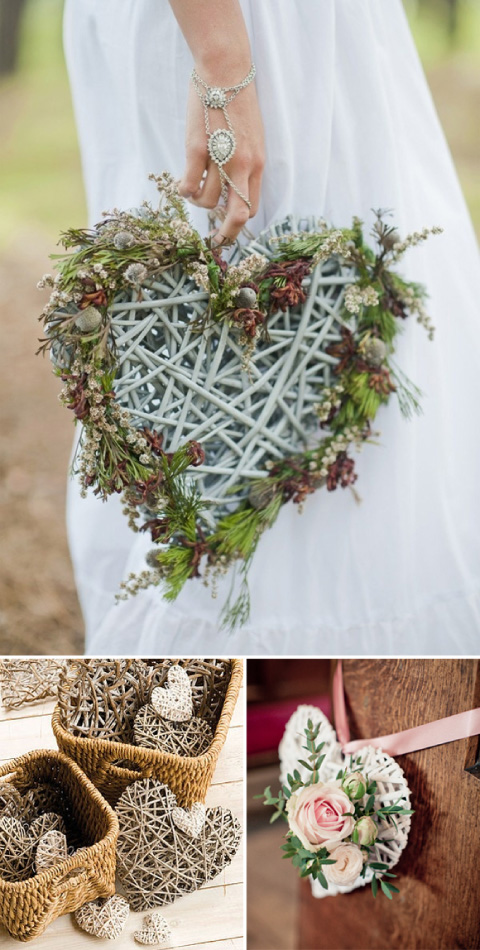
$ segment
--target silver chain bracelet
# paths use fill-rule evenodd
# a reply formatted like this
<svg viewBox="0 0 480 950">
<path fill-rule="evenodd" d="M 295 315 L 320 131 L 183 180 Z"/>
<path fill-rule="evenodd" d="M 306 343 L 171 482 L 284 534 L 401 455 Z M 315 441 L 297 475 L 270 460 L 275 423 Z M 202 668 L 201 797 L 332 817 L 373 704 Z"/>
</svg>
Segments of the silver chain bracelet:
<svg viewBox="0 0 480 950">
<path fill-rule="evenodd" d="M 255 65 L 252 63 L 249 73 L 241 82 L 236 85 L 228 87 L 209 86 L 198 74 L 194 68 L 191 76 L 194 87 L 204 107 L 205 125 L 207 136 L 207 148 L 212 161 L 217 165 L 220 177 L 222 198 L 227 201 L 229 185 L 241 199 L 251 208 L 251 202 L 237 187 L 226 172 L 224 166 L 233 156 L 236 150 L 236 138 L 232 124 L 226 108 L 238 94 L 243 89 L 254 79 L 256 71 Z M 209 109 L 221 110 L 228 128 L 219 128 L 212 132 L 210 128 Z"/>
</svg>

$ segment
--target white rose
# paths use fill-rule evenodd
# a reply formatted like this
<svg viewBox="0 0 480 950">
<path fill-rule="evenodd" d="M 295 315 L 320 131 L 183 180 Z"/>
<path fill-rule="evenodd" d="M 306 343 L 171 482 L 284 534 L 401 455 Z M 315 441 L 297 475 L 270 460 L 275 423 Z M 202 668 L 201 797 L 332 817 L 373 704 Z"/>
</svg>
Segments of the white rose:
<svg viewBox="0 0 480 950">
<path fill-rule="evenodd" d="M 336 863 L 331 865 L 323 865 L 323 871 L 325 876 L 329 882 L 337 885 L 349 885 L 355 882 L 361 872 L 363 865 L 363 856 L 360 848 L 351 843 L 341 843 L 330 852 L 330 858 L 335 859 Z"/>
</svg>

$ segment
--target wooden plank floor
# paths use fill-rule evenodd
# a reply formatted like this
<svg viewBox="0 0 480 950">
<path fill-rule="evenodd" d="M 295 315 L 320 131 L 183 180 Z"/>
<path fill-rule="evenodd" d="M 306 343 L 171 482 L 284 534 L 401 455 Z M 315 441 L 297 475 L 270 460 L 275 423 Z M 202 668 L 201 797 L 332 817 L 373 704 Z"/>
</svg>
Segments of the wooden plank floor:
<svg viewBox="0 0 480 950">
<path fill-rule="evenodd" d="M 172 932 L 172 940 L 167 946 L 189 950 L 241 950 L 244 946 L 243 934 L 244 900 L 243 871 L 243 839 L 239 850 L 232 862 L 212 883 L 160 910 L 167 920 Z M 219 758 L 212 785 L 206 799 L 207 805 L 229 807 L 243 825 L 244 775 L 244 690 L 241 689 L 228 735 Z M 54 702 L 47 701 L 7 712 L 0 704 L 0 763 L 34 749 L 54 749 L 56 745 L 50 722 Z M 33 944 L 37 950 L 81 950 L 101 944 L 98 939 L 87 935 L 78 927 L 72 915 L 65 915 L 52 923 L 44 934 L 36 939 Z M 131 912 L 125 931 L 111 946 L 134 949 L 138 945 L 133 938 L 133 932 L 142 927 L 145 914 Z M 6 950 L 12 950 L 20 945 L 0 925 L 0 946 Z M 111 941 L 102 940 L 102 945 L 109 945 Z"/>
</svg>

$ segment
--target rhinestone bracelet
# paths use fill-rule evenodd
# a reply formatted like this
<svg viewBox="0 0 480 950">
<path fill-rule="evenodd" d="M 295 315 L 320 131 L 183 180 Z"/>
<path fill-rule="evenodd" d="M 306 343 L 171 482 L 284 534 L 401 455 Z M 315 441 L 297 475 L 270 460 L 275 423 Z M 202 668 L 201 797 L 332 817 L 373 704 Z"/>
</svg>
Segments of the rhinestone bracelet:
<svg viewBox="0 0 480 950">
<path fill-rule="evenodd" d="M 238 196 L 251 208 L 251 202 L 236 186 L 226 172 L 224 166 L 234 155 L 236 148 L 236 138 L 231 121 L 226 108 L 242 89 L 243 89 L 254 79 L 256 71 L 255 65 L 252 63 L 249 73 L 241 82 L 236 85 L 228 87 L 209 86 L 198 74 L 194 68 L 191 76 L 194 87 L 203 105 L 204 109 L 208 151 L 212 160 L 218 167 L 221 183 L 221 195 L 226 203 L 228 192 L 228 186 L 232 187 Z M 212 132 L 210 128 L 209 109 L 221 110 L 228 128 L 219 128 Z"/>
</svg>

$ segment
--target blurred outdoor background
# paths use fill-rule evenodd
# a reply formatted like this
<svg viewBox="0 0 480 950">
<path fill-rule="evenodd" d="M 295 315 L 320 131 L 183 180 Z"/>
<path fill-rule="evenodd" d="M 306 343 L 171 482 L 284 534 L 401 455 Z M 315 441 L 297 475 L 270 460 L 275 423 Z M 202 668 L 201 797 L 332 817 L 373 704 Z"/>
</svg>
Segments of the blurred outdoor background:
<svg viewBox="0 0 480 950">
<path fill-rule="evenodd" d="M 52 267 L 47 259 L 64 227 L 85 224 L 85 208 L 77 143 L 61 42 L 62 0 L 0 0 L 0 317 L 3 336 L 0 352 L 0 503 L 1 532 L 0 567 L 0 653 L 82 652 L 82 625 L 69 563 L 64 524 L 65 482 L 73 430 L 72 420 L 56 400 L 59 387 L 46 361 L 34 357 L 39 330 L 36 318 L 43 305 L 43 296 L 36 288 L 37 279 Z M 480 3 L 476 0 L 404 0 L 411 24 L 478 234 L 480 230 Z"/>
</svg>

